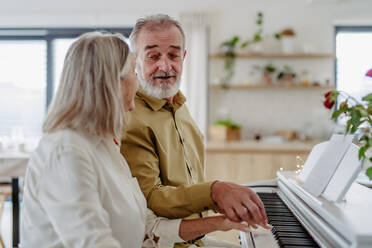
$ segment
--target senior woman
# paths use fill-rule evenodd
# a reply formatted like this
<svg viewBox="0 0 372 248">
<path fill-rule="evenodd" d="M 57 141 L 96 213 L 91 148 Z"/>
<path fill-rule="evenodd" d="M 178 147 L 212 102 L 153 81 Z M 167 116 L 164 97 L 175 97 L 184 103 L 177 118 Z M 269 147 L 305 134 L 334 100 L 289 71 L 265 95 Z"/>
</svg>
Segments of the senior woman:
<svg viewBox="0 0 372 248">
<path fill-rule="evenodd" d="M 173 243 L 193 239 L 212 231 L 236 229 L 247 231 L 247 225 L 232 222 L 223 216 L 194 220 L 173 220 L 157 217 L 146 206 L 146 201 L 138 185 L 136 178 L 132 177 L 128 166 L 121 154 L 117 142 L 125 129 L 126 112 L 134 109 L 134 96 L 137 89 L 137 80 L 134 71 L 134 59 L 121 35 L 96 32 L 92 32 L 83 35 L 72 44 L 67 53 L 58 90 L 43 125 L 43 136 L 28 165 L 26 176 L 22 211 L 21 242 L 22 248 L 33 247 L 131 247 L 173 247 Z"/>
</svg>

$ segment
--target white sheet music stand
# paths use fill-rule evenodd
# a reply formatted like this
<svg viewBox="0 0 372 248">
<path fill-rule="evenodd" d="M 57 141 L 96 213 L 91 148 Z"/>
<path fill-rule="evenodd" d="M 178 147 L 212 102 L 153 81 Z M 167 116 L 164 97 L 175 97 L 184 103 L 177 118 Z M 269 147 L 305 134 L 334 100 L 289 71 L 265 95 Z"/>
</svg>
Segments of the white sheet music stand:
<svg viewBox="0 0 372 248">
<path fill-rule="evenodd" d="M 298 178 L 299 180 L 303 182 L 303 189 L 315 196 L 321 196 L 330 201 L 339 202 L 343 200 L 345 195 L 356 178 L 361 168 L 358 158 L 358 153 L 359 147 L 351 143 L 353 136 L 333 135 L 330 141 L 324 142 L 314 146 Z"/>
</svg>

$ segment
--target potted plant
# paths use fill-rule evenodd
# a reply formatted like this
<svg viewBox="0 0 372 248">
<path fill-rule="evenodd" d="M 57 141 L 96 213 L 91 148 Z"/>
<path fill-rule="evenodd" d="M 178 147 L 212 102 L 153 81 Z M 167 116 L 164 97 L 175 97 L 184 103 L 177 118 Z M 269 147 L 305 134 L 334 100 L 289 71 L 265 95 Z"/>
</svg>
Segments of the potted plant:
<svg viewBox="0 0 372 248">
<path fill-rule="evenodd" d="M 372 180 L 372 109 L 372 92 L 363 97 L 361 102 L 344 92 L 340 91 L 329 91 L 324 96 L 323 104 L 328 109 L 333 109 L 331 118 L 335 120 L 339 118 L 346 118 L 345 134 L 354 134 L 358 133 L 358 141 L 360 146 L 359 153 L 359 159 L 366 168 L 365 172 L 369 179 Z M 366 77 L 372 81 L 372 68 L 366 73 Z M 339 100 L 340 104 L 336 104 L 337 100 Z"/>
<path fill-rule="evenodd" d="M 240 140 L 240 132 L 241 126 L 228 119 L 224 120 L 219 120 L 215 122 L 210 126 L 209 131 L 210 140 L 219 141 L 223 141 Z"/>
<path fill-rule="evenodd" d="M 253 68 L 261 72 L 262 73 L 261 78 L 261 84 L 268 85 L 272 84 L 272 76 L 275 71 L 276 71 L 276 67 L 275 66 L 271 64 L 268 64 L 264 66 L 263 67 L 258 65 L 254 65 Z"/>
<path fill-rule="evenodd" d="M 294 81 L 295 76 L 296 78 L 296 73 L 294 73 L 293 69 L 289 66 L 288 65 L 284 65 L 283 70 L 278 73 L 277 78 L 279 82 L 285 85 L 293 85 Z"/>
<path fill-rule="evenodd" d="M 220 45 L 223 51 L 224 61 L 225 74 L 222 80 L 222 84 L 223 88 L 228 88 L 228 83 L 229 85 L 230 81 L 234 74 L 235 61 L 236 57 L 236 46 L 240 39 L 239 36 L 234 36 L 229 40 L 222 42 L 221 45 Z"/>
<path fill-rule="evenodd" d="M 244 48 L 248 46 L 249 44 L 249 47 L 252 53 L 261 53 L 263 50 L 263 46 L 262 42 L 263 38 L 262 39 L 263 25 L 263 14 L 262 12 L 258 12 L 256 21 L 257 29 L 253 35 L 252 38 L 242 43 L 241 48 Z"/>
</svg>

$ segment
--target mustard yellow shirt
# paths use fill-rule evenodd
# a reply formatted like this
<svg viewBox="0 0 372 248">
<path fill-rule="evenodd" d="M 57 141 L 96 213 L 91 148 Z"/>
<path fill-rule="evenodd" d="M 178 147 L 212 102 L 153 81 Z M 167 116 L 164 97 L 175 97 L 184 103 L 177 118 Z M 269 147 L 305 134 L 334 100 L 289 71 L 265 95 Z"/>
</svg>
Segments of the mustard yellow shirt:
<svg viewBox="0 0 372 248">
<path fill-rule="evenodd" d="M 148 205 L 157 215 L 172 218 L 198 218 L 202 212 L 216 207 L 210 195 L 210 187 L 213 182 L 204 182 L 204 150 L 203 137 L 184 104 L 186 100 L 180 91 L 175 95 L 173 105 L 164 100 L 150 97 L 139 91 L 135 98 L 136 109 L 130 113 L 127 131 L 121 143 L 121 151 L 128 163 L 134 177 L 136 177 L 147 200 Z"/>
</svg>

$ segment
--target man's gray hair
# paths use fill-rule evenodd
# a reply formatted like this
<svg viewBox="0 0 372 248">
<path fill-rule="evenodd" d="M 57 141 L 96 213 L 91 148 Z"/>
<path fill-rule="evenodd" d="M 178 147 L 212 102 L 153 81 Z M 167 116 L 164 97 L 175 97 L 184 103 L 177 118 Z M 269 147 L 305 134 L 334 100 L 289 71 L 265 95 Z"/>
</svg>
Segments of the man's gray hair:
<svg viewBox="0 0 372 248">
<path fill-rule="evenodd" d="M 147 29 L 147 30 L 151 31 L 155 30 L 159 28 L 168 28 L 172 26 L 173 25 L 177 27 L 180 31 L 182 35 L 183 41 L 183 47 L 185 44 L 185 35 L 181 25 L 178 21 L 172 18 L 168 15 L 162 14 L 155 14 L 157 15 L 152 15 L 138 19 L 136 22 L 135 26 L 131 33 L 129 38 L 130 42 L 130 47 L 132 51 L 136 54 L 137 54 L 137 49 L 136 44 L 138 37 L 138 36 L 143 29 Z"/>
</svg>

